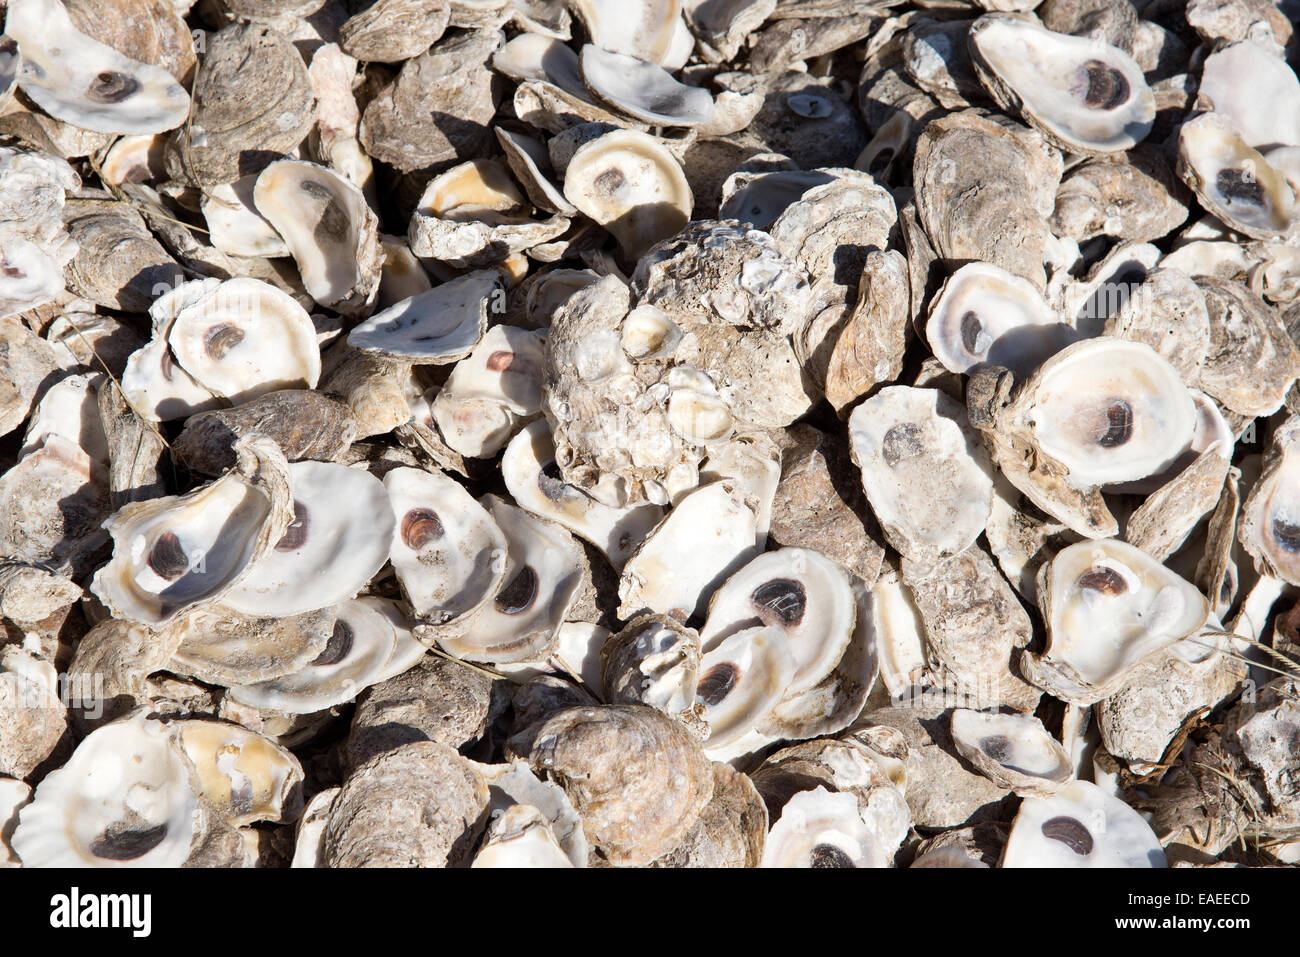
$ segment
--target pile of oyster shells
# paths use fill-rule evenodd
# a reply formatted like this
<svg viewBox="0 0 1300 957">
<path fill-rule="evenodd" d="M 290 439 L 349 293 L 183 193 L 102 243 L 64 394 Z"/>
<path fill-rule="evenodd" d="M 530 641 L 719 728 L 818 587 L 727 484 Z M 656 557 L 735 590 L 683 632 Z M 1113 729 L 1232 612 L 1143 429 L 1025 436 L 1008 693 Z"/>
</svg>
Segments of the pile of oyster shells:
<svg viewBox="0 0 1300 957">
<path fill-rule="evenodd" d="M 1300 861 L 1300 37 L 1295 0 L 7 0 L 0 64 L 0 866 L 1210 866 Z"/>
</svg>

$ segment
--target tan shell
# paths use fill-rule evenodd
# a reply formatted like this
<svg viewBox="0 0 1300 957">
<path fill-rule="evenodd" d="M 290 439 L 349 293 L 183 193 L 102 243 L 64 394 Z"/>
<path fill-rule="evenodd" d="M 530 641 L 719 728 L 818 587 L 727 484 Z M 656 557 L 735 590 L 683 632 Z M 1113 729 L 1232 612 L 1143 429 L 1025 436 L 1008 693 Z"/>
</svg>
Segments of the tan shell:
<svg viewBox="0 0 1300 957">
<path fill-rule="evenodd" d="M 53 664 L 16 645 L 9 645 L 0 651 L 0 774 L 24 779 L 49 757 L 67 731 L 66 709 L 59 697 L 58 679 Z"/>
<path fill-rule="evenodd" d="M 492 681 L 482 673 L 457 662 L 427 656 L 414 668 L 369 688 L 360 695 L 343 754 L 347 768 L 356 768 L 377 755 L 411 742 L 429 740 L 457 750 L 478 740 L 486 732 L 492 699 Z"/>
<path fill-rule="evenodd" d="M 363 62 L 398 63 L 422 54 L 441 37 L 447 26 L 450 16 L 447 0 L 377 0 L 377 2 L 348 19 L 339 30 L 340 44 L 345 52 Z"/>
<path fill-rule="evenodd" d="M 562 786 L 582 818 L 585 834 L 605 858 L 617 866 L 642 866 L 677 848 L 713 794 L 713 768 L 694 739 L 683 726 L 654 709 L 641 706 L 610 706 L 599 708 L 574 708 L 554 714 L 537 732 L 529 758 L 530 764 Z"/>
<path fill-rule="evenodd" d="M 235 23 L 208 37 L 206 51 L 195 81 L 191 120 L 173 137 L 165 162 L 171 176 L 199 185 L 220 185 L 260 171 L 271 159 L 289 153 L 305 139 L 315 120 L 315 98 L 305 61 L 289 39 L 267 25 Z"/>
<path fill-rule="evenodd" d="M 712 797 L 678 847 L 651 863 L 652 868 L 756 868 L 761 859 L 768 826 L 767 809 L 758 791 L 749 777 L 719 761 L 712 764 L 714 781 Z"/>
<path fill-rule="evenodd" d="M 448 747 L 429 740 L 406 744 L 372 758 L 351 773 L 333 803 L 323 837 L 322 858 L 328 867 L 453 867 L 468 863 L 481 828 L 486 825 L 489 796 L 487 785 L 475 766 Z"/>
<path fill-rule="evenodd" d="M 937 119 L 926 125 L 917 142 L 913 171 L 920 222 L 939 257 L 960 261 L 977 259 L 995 264 L 1042 287 L 1044 283 L 1043 250 L 1049 231 L 1047 220 L 1053 210 L 1062 167 L 1060 156 L 1047 146 L 1039 135 L 1007 121 L 998 122 L 967 110 Z"/>
</svg>

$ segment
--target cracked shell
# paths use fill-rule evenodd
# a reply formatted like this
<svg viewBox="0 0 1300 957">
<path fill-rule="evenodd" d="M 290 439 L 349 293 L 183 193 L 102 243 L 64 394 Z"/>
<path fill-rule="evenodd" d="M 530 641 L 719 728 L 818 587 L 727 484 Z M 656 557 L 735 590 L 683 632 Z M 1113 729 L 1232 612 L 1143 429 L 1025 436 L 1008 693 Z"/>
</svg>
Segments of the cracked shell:
<svg viewBox="0 0 1300 957">
<path fill-rule="evenodd" d="M 606 639 L 600 650 L 601 687 L 606 701 L 616 704 L 644 704 L 689 724 L 699 719 L 696 710 L 696 691 L 700 674 L 700 639 L 698 633 L 670 616 L 652 614 L 635 617 L 620 631 Z"/>
<path fill-rule="evenodd" d="M 614 866 L 643 866 L 677 848 L 713 794 L 713 767 L 686 727 L 654 709 L 642 706 L 573 707 L 552 715 L 537 731 L 528 762 L 564 789 L 582 820 L 584 832 L 600 854 Z"/>
</svg>

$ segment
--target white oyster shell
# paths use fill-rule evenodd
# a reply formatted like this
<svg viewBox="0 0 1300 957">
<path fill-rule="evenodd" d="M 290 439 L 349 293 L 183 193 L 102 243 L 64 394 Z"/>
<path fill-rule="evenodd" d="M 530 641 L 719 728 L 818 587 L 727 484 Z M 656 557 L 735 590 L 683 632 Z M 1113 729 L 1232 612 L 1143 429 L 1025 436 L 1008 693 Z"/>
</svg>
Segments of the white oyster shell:
<svg viewBox="0 0 1300 957">
<path fill-rule="evenodd" d="M 368 472 L 329 462 L 301 461 L 288 465 L 294 517 L 283 536 L 266 555 L 254 563 L 242 582 L 224 596 L 224 605 L 246 614 L 264 616 L 288 616 L 323 608 L 357 595 L 388 560 L 396 520 L 384 484 Z"/>
<path fill-rule="evenodd" d="M 1049 632 L 1048 648 L 1040 655 L 1028 652 L 1022 660 L 1022 669 L 1031 681 L 1060 698 L 1081 705 L 1091 704 L 1112 692 L 1141 660 L 1191 635 L 1206 622 L 1211 608 L 1199 590 L 1139 549 L 1114 539 L 1081 542 L 1064 548 L 1039 573 L 1038 597 Z"/>
<path fill-rule="evenodd" d="M 1001 867 L 1157 868 L 1166 866 L 1165 855 L 1155 834 L 1144 818 L 1130 806 L 1090 782 L 1075 781 L 1052 796 L 1025 799 L 1016 817 L 1001 860 Z"/>
<path fill-rule="evenodd" d="M 506 538 L 488 513 L 459 483 L 444 474 L 402 467 L 389 471 L 383 479 L 396 519 L 391 541 L 390 561 L 417 616 L 440 624 L 475 611 L 497 593 L 504 580 L 508 552 Z"/>
<path fill-rule="evenodd" d="M 11 843 L 25 867 L 179 867 L 189 855 L 200 800 L 190 786 L 186 766 L 172 746 L 166 725 L 140 714 L 98 728 L 82 740 L 66 764 L 43 779 L 29 804 L 22 809 Z"/>
<path fill-rule="evenodd" d="M 939 390 L 889 386 L 858 406 L 848 419 L 854 459 L 861 470 L 864 490 L 890 544 L 914 561 L 929 562 L 961 552 L 975 540 L 987 524 L 992 499 L 991 467 L 986 452 L 967 427 L 965 409 Z"/>
<path fill-rule="evenodd" d="M 8 6 L 4 32 L 17 41 L 23 57 L 18 83 L 21 90 L 50 115 L 81 128 L 108 133 L 146 134 L 163 132 L 181 125 L 189 114 L 190 97 L 165 69 L 136 61 L 78 31 L 60 0 L 12 0 Z"/>
</svg>

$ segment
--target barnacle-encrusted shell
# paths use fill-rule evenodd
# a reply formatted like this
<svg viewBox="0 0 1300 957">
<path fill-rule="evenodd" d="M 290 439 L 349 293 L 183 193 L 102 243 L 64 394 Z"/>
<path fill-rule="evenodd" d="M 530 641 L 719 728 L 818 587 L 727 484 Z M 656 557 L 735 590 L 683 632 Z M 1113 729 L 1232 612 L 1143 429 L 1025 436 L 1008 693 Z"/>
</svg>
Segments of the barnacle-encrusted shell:
<svg viewBox="0 0 1300 957">
<path fill-rule="evenodd" d="M 711 764 L 685 727 L 655 709 L 642 706 L 570 708 L 552 716 L 537 732 L 529 758 L 530 764 L 557 782 L 569 796 L 582 819 L 587 837 L 607 860 L 618 866 L 643 866 L 678 846 L 713 794 L 713 774 Z"/>
<path fill-rule="evenodd" d="M 468 862 L 479 832 L 486 823 L 489 796 L 487 784 L 474 764 L 443 745 L 428 740 L 404 745 L 374 757 L 351 773 L 333 803 L 323 837 L 322 856 L 329 867 L 459 866 Z"/>
<path fill-rule="evenodd" d="M 601 686 L 606 700 L 614 704 L 642 704 L 657 708 L 667 714 L 689 722 L 696 718 L 696 692 L 700 671 L 700 638 L 697 632 L 668 615 L 649 614 L 635 617 L 621 630 L 608 638 L 600 649 Z"/>
</svg>

